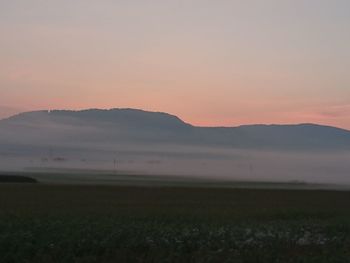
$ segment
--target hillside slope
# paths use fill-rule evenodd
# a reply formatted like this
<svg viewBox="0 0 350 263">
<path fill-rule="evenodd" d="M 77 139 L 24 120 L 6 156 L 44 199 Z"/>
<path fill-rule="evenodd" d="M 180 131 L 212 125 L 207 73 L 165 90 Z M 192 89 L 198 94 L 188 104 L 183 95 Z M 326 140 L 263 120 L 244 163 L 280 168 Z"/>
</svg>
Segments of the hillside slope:
<svg viewBox="0 0 350 263">
<path fill-rule="evenodd" d="M 63 111 L 59 110 L 49 111 L 39 111 L 22 113 L 0 121 L 0 144 L 31 144 L 60 143 L 65 144 L 76 143 L 134 143 L 147 144 L 151 143 L 162 144 L 179 144 L 203 146 L 215 146 L 244 149 L 308 149 L 312 150 L 333 149 L 350 149 L 350 132 L 339 128 L 310 124 L 288 125 L 251 125 L 235 127 L 196 127 L 186 123 L 177 117 L 166 113 L 153 112 L 131 109 L 118 109 L 106 110 L 93 109 L 80 111 Z"/>
</svg>

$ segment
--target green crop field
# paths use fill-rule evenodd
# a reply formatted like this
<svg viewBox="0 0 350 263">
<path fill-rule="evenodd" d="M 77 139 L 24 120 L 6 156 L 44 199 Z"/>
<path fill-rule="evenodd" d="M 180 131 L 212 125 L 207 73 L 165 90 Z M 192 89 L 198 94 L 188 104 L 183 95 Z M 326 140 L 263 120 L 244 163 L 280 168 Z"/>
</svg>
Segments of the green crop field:
<svg viewBox="0 0 350 263">
<path fill-rule="evenodd" d="M 0 262 L 146 262 L 264 262 L 268 263 L 279 262 L 283 263 L 290 262 L 350 262 L 350 191 L 234 189 L 209 187 L 132 186 L 54 185 L 40 184 L 0 184 Z"/>
</svg>

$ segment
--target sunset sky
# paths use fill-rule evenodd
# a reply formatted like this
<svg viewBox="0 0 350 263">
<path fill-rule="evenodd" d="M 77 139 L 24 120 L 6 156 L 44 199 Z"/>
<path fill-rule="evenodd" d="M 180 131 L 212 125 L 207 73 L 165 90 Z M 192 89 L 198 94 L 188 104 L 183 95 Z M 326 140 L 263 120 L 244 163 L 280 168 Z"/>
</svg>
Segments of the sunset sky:
<svg viewBox="0 0 350 263">
<path fill-rule="evenodd" d="M 337 126 L 350 129 L 350 0 L 196 0 L 119 0 L 0 0 L 0 117 L 5 117 L 20 111 L 44 109 L 135 108 L 172 113 L 193 124 L 204 126 L 232 126 L 255 123 L 299 123 L 310 122 Z"/>
</svg>

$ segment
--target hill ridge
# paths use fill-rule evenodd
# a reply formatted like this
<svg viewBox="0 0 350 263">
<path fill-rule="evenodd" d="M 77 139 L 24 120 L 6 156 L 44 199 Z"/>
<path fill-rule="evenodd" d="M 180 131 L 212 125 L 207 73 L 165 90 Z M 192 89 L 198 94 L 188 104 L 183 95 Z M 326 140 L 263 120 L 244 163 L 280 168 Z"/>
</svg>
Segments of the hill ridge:
<svg viewBox="0 0 350 263">
<path fill-rule="evenodd" d="M 224 125 L 214 126 L 208 126 L 194 125 L 190 123 L 186 122 L 181 118 L 174 114 L 166 113 L 168 112 L 146 110 L 142 109 L 134 108 L 111 108 L 107 109 L 93 108 L 87 108 L 85 109 L 76 110 L 64 109 L 56 109 L 48 110 L 46 109 L 21 112 L 0 120 L 0 124 L 3 121 L 16 119 L 19 117 L 25 116 L 25 117 L 36 114 L 44 113 L 44 114 L 67 113 L 80 114 L 78 113 L 100 112 L 100 113 L 121 112 L 130 112 L 144 114 L 158 114 L 167 117 L 175 119 L 187 125 L 197 128 L 235 128 L 268 127 L 311 127 L 318 127 L 331 128 L 348 132 L 350 133 L 350 130 L 343 128 L 335 126 L 317 123 L 306 122 L 296 123 L 285 123 L 281 124 L 271 123 L 268 124 L 264 123 L 248 124 L 244 124 L 228 126 Z"/>
<path fill-rule="evenodd" d="M 29 143 L 37 142 L 56 143 L 84 143 L 97 142 L 105 144 L 119 142 L 134 144 L 164 144 L 187 145 L 234 148 L 267 149 L 350 149 L 350 131 L 335 127 L 309 123 L 293 124 L 266 124 L 246 125 L 227 127 L 206 127 L 194 126 L 183 121 L 177 116 L 162 112 L 156 112 L 127 108 L 115 108 L 109 109 L 63 110 L 46 110 L 25 112 L 0 121 L 0 143 L 18 142 Z"/>
</svg>

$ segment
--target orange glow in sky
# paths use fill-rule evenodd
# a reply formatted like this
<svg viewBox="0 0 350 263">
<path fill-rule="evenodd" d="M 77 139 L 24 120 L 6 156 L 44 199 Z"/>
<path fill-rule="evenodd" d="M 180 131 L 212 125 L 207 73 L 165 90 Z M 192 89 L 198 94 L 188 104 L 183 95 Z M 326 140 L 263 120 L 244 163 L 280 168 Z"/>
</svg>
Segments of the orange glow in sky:
<svg viewBox="0 0 350 263">
<path fill-rule="evenodd" d="M 231 126 L 256 123 L 317 123 L 337 126 L 350 129 L 350 34 L 349 2 L 340 0 L 281 1 L 277 0 L 256 1 L 183 1 L 155 0 L 138 2 L 134 1 L 101 1 L 79 0 L 72 2 L 67 0 L 44 2 L 37 0 L 13 0 L 0 4 L 0 30 L 2 37 L 0 53 L 0 118 L 25 110 L 50 109 L 119 108 L 137 108 L 171 113 L 192 124 L 204 126 Z"/>
</svg>

